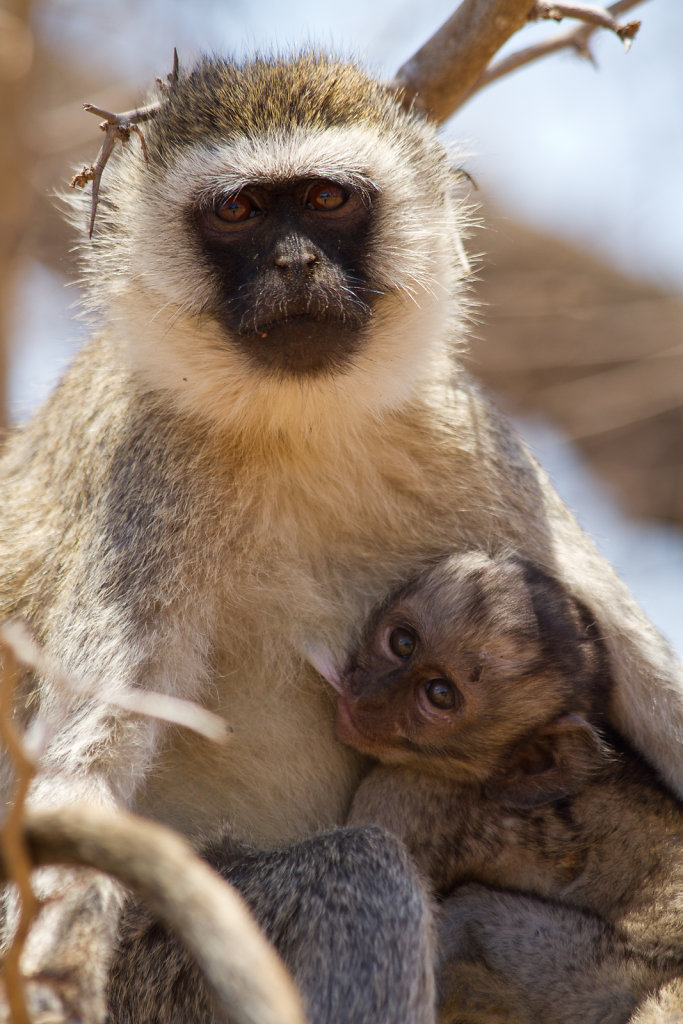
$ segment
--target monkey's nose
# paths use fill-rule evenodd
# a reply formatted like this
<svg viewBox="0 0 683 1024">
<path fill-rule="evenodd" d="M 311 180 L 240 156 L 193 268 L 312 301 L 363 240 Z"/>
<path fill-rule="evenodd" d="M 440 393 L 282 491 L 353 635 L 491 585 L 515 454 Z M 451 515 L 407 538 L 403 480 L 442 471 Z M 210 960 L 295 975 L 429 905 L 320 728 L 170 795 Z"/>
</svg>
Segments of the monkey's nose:
<svg viewBox="0 0 683 1024">
<path fill-rule="evenodd" d="M 310 271 L 319 261 L 319 254 L 313 246 L 304 245 L 293 243 L 284 243 L 276 252 L 273 259 L 274 265 L 284 272 Z"/>
</svg>

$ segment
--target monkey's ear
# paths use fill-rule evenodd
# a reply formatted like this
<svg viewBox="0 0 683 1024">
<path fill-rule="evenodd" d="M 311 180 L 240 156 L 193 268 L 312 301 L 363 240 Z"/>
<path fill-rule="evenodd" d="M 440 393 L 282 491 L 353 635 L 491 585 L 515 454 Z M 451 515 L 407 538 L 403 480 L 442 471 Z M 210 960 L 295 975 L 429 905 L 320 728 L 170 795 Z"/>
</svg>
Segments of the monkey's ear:
<svg viewBox="0 0 683 1024">
<path fill-rule="evenodd" d="M 553 802 L 576 792 L 591 774 L 603 763 L 608 754 L 608 749 L 594 728 L 580 715 L 572 713 L 560 717 L 526 737 L 509 754 L 501 770 L 492 777 L 485 786 L 486 795 L 502 805 L 519 808 L 531 807 Z"/>
</svg>

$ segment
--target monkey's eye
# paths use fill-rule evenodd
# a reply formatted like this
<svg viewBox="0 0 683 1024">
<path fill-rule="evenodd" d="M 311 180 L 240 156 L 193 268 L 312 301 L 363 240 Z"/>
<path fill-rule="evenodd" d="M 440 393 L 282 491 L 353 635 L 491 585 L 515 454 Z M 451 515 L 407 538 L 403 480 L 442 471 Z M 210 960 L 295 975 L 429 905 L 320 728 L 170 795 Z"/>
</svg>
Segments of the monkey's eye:
<svg viewBox="0 0 683 1024">
<path fill-rule="evenodd" d="M 238 194 L 219 201 L 215 207 L 216 216 L 226 223 L 231 224 L 235 224 L 243 222 L 261 213 L 261 211 L 255 204 L 247 194 L 243 193 Z"/>
<path fill-rule="evenodd" d="M 416 636 L 413 631 L 405 627 L 398 627 L 392 631 L 389 640 L 389 645 L 393 653 L 397 655 L 399 658 L 406 659 L 410 657 L 414 651 L 416 646 Z"/>
<path fill-rule="evenodd" d="M 319 212 L 332 211 L 336 210 L 345 205 L 349 198 L 348 194 L 342 187 L 335 183 L 331 182 L 321 182 L 314 185 L 309 191 L 307 195 L 305 204 L 306 208 Z"/>
<path fill-rule="evenodd" d="M 428 701 L 435 707 L 442 710 L 449 710 L 455 707 L 456 703 L 456 692 L 454 686 L 448 679 L 438 678 L 428 681 L 425 685 L 425 691 Z"/>
</svg>

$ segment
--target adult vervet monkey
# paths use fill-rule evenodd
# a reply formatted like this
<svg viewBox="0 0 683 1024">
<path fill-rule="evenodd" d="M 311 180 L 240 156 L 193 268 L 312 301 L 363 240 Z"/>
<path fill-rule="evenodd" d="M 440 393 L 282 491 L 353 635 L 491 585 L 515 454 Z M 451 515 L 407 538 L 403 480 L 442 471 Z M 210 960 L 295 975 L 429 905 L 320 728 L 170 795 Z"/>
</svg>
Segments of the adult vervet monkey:
<svg viewBox="0 0 683 1024">
<path fill-rule="evenodd" d="M 334 703 L 302 654 L 312 635 L 341 653 L 375 602 L 426 565 L 460 547 L 512 548 L 562 579 L 596 614 L 608 633 L 616 684 L 612 719 L 682 792 L 683 685 L 678 663 L 554 493 L 544 474 L 458 365 L 466 305 L 462 267 L 454 245 L 467 225 L 449 162 L 432 126 L 399 106 L 394 95 L 351 65 L 306 54 L 289 59 L 256 60 L 243 66 L 209 59 L 178 80 L 145 131 L 146 156 L 129 146 L 110 169 L 93 242 L 83 251 L 96 332 L 43 410 L 9 441 L 2 463 L 4 503 L 0 548 L 2 616 L 27 618 L 47 651 L 72 675 L 98 679 L 104 689 L 138 685 L 198 700 L 226 715 L 234 734 L 225 748 L 86 700 L 66 702 L 48 679 L 25 678 L 25 719 L 40 708 L 61 723 L 33 798 L 38 802 L 85 800 L 132 807 L 200 839 L 227 819 L 236 837 L 268 849 L 342 822 L 365 762 L 333 737 Z M 43 878 L 42 893 L 53 895 L 24 957 L 27 975 L 52 981 L 85 1021 L 99 1019 L 106 958 L 121 896 L 113 883 L 52 873 Z M 355 1008 L 349 1020 L 427 1021 L 432 1014 L 426 952 L 407 981 L 389 926 L 379 934 L 350 934 L 349 947 L 364 963 L 397 961 L 374 1007 Z M 423 952 L 426 915 L 418 909 L 409 924 Z M 394 870 L 412 895 L 416 886 L 391 852 Z M 359 856 L 358 887 L 376 884 Z M 296 888 L 296 871 L 283 868 L 283 888 Z"/>
</svg>

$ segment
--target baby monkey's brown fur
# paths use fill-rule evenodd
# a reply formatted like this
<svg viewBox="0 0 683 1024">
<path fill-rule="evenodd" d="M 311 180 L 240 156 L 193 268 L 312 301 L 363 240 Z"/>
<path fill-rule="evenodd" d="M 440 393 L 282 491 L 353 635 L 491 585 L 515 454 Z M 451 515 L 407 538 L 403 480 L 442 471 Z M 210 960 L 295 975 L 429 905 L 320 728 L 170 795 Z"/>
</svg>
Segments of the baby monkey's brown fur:
<svg viewBox="0 0 683 1024">
<path fill-rule="evenodd" d="M 369 624 L 363 643 L 342 674 L 327 673 L 339 691 L 338 728 L 340 738 L 382 761 L 362 784 L 351 807 L 350 824 L 380 824 L 401 837 L 442 902 L 443 949 L 457 956 L 440 978 L 448 1021 L 624 1022 L 648 992 L 683 974 L 683 811 L 637 754 L 615 733 L 604 734 L 602 714 L 609 697 L 609 669 L 597 627 L 589 612 L 552 578 L 522 559 L 496 559 L 475 552 L 446 559 L 384 606 Z M 499 918 L 506 895 L 482 886 L 534 895 L 517 915 L 509 908 L 505 924 Z M 638 1022 L 665 1020 L 655 999 L 642 1008 Z M 552 938 L 557 949 L 550 958 L 548 945 Z"/>
</svg>

